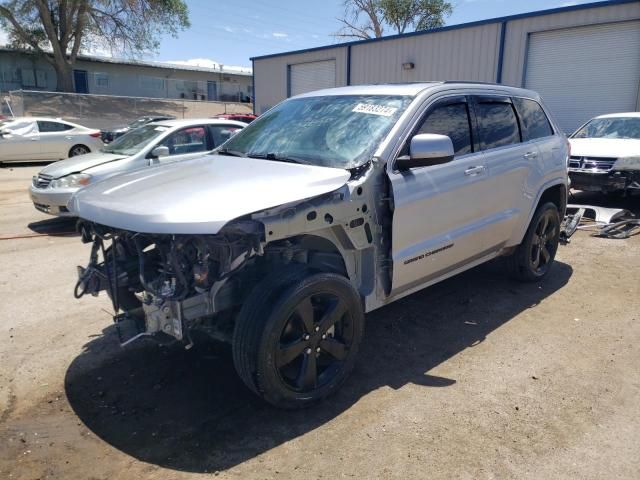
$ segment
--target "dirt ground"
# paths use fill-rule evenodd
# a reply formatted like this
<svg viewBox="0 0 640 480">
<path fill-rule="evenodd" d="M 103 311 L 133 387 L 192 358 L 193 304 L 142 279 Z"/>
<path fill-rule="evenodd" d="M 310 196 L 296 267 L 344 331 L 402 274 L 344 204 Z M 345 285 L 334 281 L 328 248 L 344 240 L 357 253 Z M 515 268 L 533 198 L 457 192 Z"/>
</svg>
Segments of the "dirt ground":
<svg viewBox="0 0 640 480">
<path fill-rule="evenodd" d="M 74 299 L 75 266 L 86 264 L 89 250 L 76 236 L 63 233 L 73 228 L 69 222 L 53 221 L 33 209 L 25 189 L 38 166 L 0 167 L 0 479 L 189 479 L 217 475 L 222 478 L 553 479 L 640 479 L 640 235 L 627 240 L 597 239 L 579 231 L 569 246 L 561 247 L 552 275 L 541 285 L 519 285 L 506 279 L 497 261 L 420 292 L 367 316 L 367 329 L 357 368 L 343 390 L 315 409 L 290 413 L 276 410 L 254 398 L 235 375 L 228 347 L 207 342 L 189 351 L 143 342 L 122 350 L 118 344 L 106 297 Z M 640 200 L 621 202 L 640 213 Z M 599 197 L 579 195 L 577 201 L 595 203 Z"/>
</svg>

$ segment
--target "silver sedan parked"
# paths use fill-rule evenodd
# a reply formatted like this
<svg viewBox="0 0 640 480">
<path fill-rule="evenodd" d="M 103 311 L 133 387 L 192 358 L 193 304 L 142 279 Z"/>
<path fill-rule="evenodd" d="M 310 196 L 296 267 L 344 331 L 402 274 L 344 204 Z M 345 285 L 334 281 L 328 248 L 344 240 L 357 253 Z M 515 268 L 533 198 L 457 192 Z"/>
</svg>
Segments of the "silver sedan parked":
<svg viewBox="0 0 640 480">
<path fill-rule="evenodd" d="M 100 130 L 92 129 L 60 119 L 37 117 L 16 117 L 10 119 L 0 120 L 0 162 L 41 161 L 39 160 L 54 161 L 98 151 L 103 145 Z"/>
<path fill-rule="evenodd" d="M 129 132 L 103 148 L 98 152 L 84 155 L 48 165 L 33 180 L 30 190 L 30 195 L 36 209 L 45 213 L 58 216 L 72 216 L 66 206 L 72 194 L 85 186 L 114 175 L 149 166 L 179 161 L 202 156 L 222 144 L 236 132 L 245 127 L 244 123 L 230 120 L 198 119 L 188 120 L 171 120 L 151 123 Z"/>
</svg>

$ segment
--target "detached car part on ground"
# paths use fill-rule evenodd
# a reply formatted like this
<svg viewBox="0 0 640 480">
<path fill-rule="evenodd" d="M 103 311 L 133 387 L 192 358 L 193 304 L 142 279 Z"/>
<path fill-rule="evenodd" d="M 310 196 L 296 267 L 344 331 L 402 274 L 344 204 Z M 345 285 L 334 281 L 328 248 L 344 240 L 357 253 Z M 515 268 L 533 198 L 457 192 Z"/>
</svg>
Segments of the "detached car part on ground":
<svg viewBox="0 0 640 480">
<path fill-rule="evenodd" d="M 74 195 L 69 206 L 78 217 L 83 241 L 93 245 L 89 266 L 80 268 L 76 297 L 107 290 L 118 313 L 114 318 L 123 344 L 148 336 L 191 344 L 197 330 L 232 344 L 235 367 L 248 387 L 267 401 L 282 408 L 302 407 L 325 397 L 339 388 L 353 367 L 364 329 L 364 314 L 502 254 L 514 278 L 536 282 L 549 273 L 557 248 L 567 195 L 567 139 L 547 116 L 536 93 L 509 87 L 447 83 L 350 87 L 306 94 L 288 100 L 268 111 L 210 156 L 129 173 L 87 187 Z"/>
<path fill-rule="evenodd" d="M 245 127 L 244 123 L 227 120 L 197 119 L 188 120 L 168 120 L 145 125 L 129 132 L 103 148 L 98 152 L 80 156 L 49 165 L 33 178 L 29 193 L 36 209 L 44 213 L 59 216 L 75 216 L 66 208 L 71 196 L 81 188 L 117 174 L 153 165 L 170 163 L 198 157 L 207 154 L 230 138 L 235 133 Z"/>
<path fill-rule="evenodd" d="M 578 129 L 569 139 L 571 146 L 571 154 L 568 165 L 571 182 L 571 187 L 579 190 L 626 194 L 640 193 L 640 112 L 604 115 L 594 118 Z"/>
<path fill-rule="evenodd" d="M 561 242 L 566 244 L 574 233 L 579 229 L 592 232 L 592 236 L 616 239 L 625 239 L 640 233 L 640 220 L 636 218 L 629 210 L 623 209 L 618 209 L 595 206 L 568 204 L 566 210 L 567 214 L 563 222 L 561 233 Z"/>
</svg>

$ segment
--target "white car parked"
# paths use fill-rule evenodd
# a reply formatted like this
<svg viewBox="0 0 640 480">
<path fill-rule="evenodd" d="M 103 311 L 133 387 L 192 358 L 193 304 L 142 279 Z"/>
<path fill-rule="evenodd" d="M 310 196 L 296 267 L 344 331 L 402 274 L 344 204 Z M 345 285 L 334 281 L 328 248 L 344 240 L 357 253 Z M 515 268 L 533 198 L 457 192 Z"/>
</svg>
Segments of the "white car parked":
<svg viewBox="0 0 640 480">
<path fill-rule="evenodd" d="M 34 177 L 30 190 L 30 195 L 36 209 L 45 213 L 60 216 L 72 216 L 66 207 L 72 194 L 85 186 L 115 175 L 153 165 L 169 163 L 203 156 L 229 139 L 234 133 L 247 126 L 245 123 L 230 120 L 202 119 L 191 119 L 187 120 L 170 120 L 151 123 L 131 131 L 105 146 L 100 151 L 50 164 Z"/>
<path fill-rule="evenodd" d="M 0 162 L 25 161 L 54 161 L 88 153 L 99 150 L 103 145 L 100 130 L 89 128 L 59 119 L 36 117 L 17 117 L 0 121 Z"/>
<path fill-rule="evenodd" d="M 606 193 L 640 191 L 640 112 L 633 112 L 603 115 L 594 118 L 578 129 L 569 139 L 571 146 L 571 156 L 569 162 L 569 172 L 572 188 L 589 191 L 600 191 Z"/>
</svg>

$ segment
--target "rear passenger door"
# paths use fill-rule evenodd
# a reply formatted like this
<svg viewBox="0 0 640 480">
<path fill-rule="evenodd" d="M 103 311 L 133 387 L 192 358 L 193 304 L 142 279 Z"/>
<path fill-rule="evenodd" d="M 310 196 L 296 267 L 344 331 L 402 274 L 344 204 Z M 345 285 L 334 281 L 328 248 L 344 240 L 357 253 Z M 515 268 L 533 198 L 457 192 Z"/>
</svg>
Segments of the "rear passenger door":
<svg viewBox="0 0 640 480">
<path fill-rule="evenodd" d="M 541 105 L 536 101 L 532 99 L 519 97 L 514 97 L 513 101 L 520 120 L 523 138 L 523 142 L 527 142 L 532 145 L 537 147 L 540 155 L 537 160 L 538 166 L 544 170 L 539 173 L 547 172 L 554 169 L 552 167 L 566 167 L 566 154 L 565 150 L 566 140 L 563 136 L 556 133 L 550 121 Z"/>
<path fill-rule="evenodd" d="M 54 159 L 67 158 L 70 150 L 73 146 L 73 142 L 74 138 L 67 133 L 75 127 L 65 123 L 53 121 L 37 121 L 40 137 L 40 146 L 42 158 L 54 160 Z"/>
<path fill-rule="evenodd" d="M 497 249 L 506 245 L 511 238 L 523 215 L 527 217 L 531 201 L 530 197 L 536 193 L 529 189 L 529 177 L 532 165 L 535 169 L 541 152 L 535 143 L 523 142 L 519 119 L 511 97 L 504 95 L 476 95 L 474 99 L 474 108 L 477 120 L 480 148 L 485 154 L 488 170 L 488 181 L 491 193 L 481 200 L 488 211 L 487 222 L 491 228 L 487 230 L 484 240 L 487 248 Z"/>
</svg>

